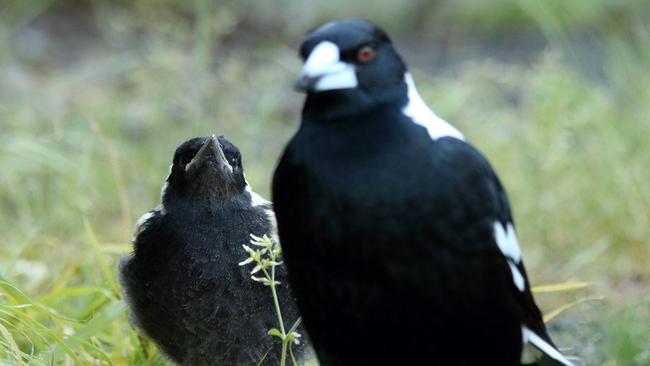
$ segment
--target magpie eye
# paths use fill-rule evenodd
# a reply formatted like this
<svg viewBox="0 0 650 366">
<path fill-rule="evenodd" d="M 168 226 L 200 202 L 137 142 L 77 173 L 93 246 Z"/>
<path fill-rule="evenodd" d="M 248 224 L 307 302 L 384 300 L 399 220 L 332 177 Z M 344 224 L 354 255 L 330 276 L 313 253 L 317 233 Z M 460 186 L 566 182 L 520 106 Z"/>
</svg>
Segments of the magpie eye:
<svg viewBox="0 0 650 366">
<path fill-rule="evenodd" d="M 374 49 L 370 46 L 365 46 L 361 48 L 360 48 L 357 53 L 357 59 L 359 62 L 366 63 L 370 61 L 375 57 L 376 53 Z"/>
</svg>

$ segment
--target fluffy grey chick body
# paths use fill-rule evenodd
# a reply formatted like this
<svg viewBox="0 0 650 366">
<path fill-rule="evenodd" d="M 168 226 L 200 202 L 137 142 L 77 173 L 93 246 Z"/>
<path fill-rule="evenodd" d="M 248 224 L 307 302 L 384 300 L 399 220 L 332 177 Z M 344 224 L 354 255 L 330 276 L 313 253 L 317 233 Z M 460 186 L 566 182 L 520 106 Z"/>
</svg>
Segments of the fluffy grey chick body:
<svg viewBox="0 0 650 366">
<path fill-rule="evenodd" d="M 251 233 L 258 236 L 275 235 L 275 223 L 271 203 L 265 200 L 251 190 L 244 177 L 239 149 L 224 138 L 211 136 L 191 139 L 180 145 L 176 151 L 170 172 L 162 191 L 160 204 L 141 218 L 136 226 L 133 243 L 134 253 L 122 259 L 119 268 L 119 278 L 133 323 L 147 336 L 153 340 L 171 360 L 180 365 L 204 366 L 255 365 L 264 358 L 262 365 L 279 365 L 281 345 L 278 338 L 267 336 L 267 330 L 278 326 L 270 289 L 250 279 L 250 268 L 237 265 L 248 256 L 242 245 L 249 243 Z M 299 316 L 284 268 L 279 266 L 275 277 L 281 282 L 277 289 L 284 320 L 290 326 Z M 304 344 L 293 346 L 294 355 L 302 356 L 306 348 Z"/>
</svg>

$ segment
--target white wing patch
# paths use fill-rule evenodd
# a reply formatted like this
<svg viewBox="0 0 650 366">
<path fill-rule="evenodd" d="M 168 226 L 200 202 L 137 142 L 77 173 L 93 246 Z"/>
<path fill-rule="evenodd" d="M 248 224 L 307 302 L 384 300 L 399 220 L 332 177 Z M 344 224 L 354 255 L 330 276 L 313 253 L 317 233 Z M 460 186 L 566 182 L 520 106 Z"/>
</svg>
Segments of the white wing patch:
<svg viewBox="0 0 650 366">
<path fill-rule="evenodd" d="M 501 252 L 505 256 L 512 274 L 514 284 L 520 291 L 524 291 L 525 287 L 525 280 L 517 266 L 521 261 L 521 252 L 513 224 L 512 223 L 508 223 L 505 229 L 499 220 L 494 223 L 494 232 L 495 240 Z"/>
<path fill-rule="evenodd" d="M 510 268 L 513 277 L 513 281 L 515 285 L 520 291 L 524 291 L 525 287 L 525 280 L 523 276 L 517 267 L 509 260 L 508 259 L 508 264 Z"/>
<path fill-rule="evenodd" d="M 436 115 L 425 103 L 419 94 L 416 88 L 411 74 L 408 71 L 405 75 L 405 80 L 408 90 L 408 104 L 402 109 L 402 113 L 411 118 L 416 123 L 426 128 L 432 139 L 436 139 L 444 137 L 453 137 L 460 140 L 464 140 L 463 134 L 453 126 Z"/>
<path fill-rule="evenodd" d="M 508 223 L 505 231 L 502 224 L 497 221 L 494 225 L 495 234 L 495 238 L 498 245 L 503 254 L 513 260 L 518 264 L 521 260 L 521 252 L 514 228 L 512 223 Z"/>
<path fill-rule="evenodd" d="M 522 336 L 524 344 L 524 351 L 522 352 L 521 361 L 523 363 L 531 363 L 530 359 L 532 355 L 539 354 L 540 351 L 555 360 L 566 366 L 573 366 L 573 363 L 566 359 L 560 352 L 547 342 L 531 330 L 525 326 L 522 326 Z"/>
<path fill-rule="evenodd" d="M 517 265 L 521 263 L 521 252 L 513 224 L 509 223 L 505 226 L 497 220 L 494 224 L 494 232 L 495 240 L 500 250 L 505 257 L 511 272 L 515 286 L 522 292 L 525 290 L 525 280 Z M 535 363 L 541 356 L 541 352 L 566 366 L 574 366 L 559 351 L 527 327 L 522 325 L 522 339 L 523 347 L 520 362 L 523 364 L 530 364 Z"/>
</svg>

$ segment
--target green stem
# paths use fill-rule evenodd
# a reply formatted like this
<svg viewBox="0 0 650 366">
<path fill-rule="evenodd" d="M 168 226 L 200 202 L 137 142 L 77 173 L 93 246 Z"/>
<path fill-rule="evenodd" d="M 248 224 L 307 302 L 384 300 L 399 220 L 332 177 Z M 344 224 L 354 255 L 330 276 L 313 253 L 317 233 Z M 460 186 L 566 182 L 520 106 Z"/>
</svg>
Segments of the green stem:
<svg viewBox="0 0 650 366">
<path fill-rule="evenodd" d="M 298 366 L 298 363 L 296 359 L 292 350 L 292 345 L 290 342 L 288 346 L 289 353 L 293 366 Z"/>
<path fill-rule="evenodd" d="M 281 332 L 284 337 L 286 334 L 282 317 L 281 311 L 277 294 L 275 287 L 275 267 L 272 268 L 270 276 L 266 269 L 262 269 L 266 277 L 270 280 L 271 284 L 270 286 L 274 303 L 275 308 Z"/>
<path fill-rule="evenodd" d="M 276 287 L 275 276 L 275 270 L 276 266 L 273 266 L 271 270 L 272 284 L 271 288 L 273 296 L 275 306 L 278 319 L 281 329 L 282 334 L 286 337 L 286 334 L 283 322 L 279 301 L 276 290 L 275 285 Z M 275 261 L 275 258 L 272 260 Z"/>
<path fill-rule="evenodd" d="M 263 268 L 264 273 L 267 278 L 271 277 L 270 278 L 271 284 L 270 286 L 277 316 L 280 328 L 282 335 L 282 350 L 281 355 L 280 366 L 286 366 L 287 346 L 288 343 L 287 338 L 287 334 L 285 330 L 280 307 L 278 298 L 277 293 L 275 287 L 276 286 L 275 279 L 275 266 L 272 266 L 270 277 L 267 270 Z M 275 258 L 270 259 L 275 261 Z"/>
<path fill-rule="evenodd" d="M 282 351 L 281 355 L 280 366 L 285 366 L 286 362 L 287 351 L 287 347 L 288 343 L 286 339 L 283 339 L 282 342 Z"/>
</svg>

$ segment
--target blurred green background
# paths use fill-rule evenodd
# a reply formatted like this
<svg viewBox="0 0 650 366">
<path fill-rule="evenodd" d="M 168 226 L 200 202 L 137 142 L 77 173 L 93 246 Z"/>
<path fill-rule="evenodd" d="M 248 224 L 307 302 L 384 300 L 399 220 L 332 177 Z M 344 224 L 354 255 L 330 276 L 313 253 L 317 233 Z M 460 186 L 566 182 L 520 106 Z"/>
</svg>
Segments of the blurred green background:
<svg viewBox="0 0 650 366">
<path fill-rule="evenodd" d="M 410 66 L 424 99 L 438 114 L 460 128 L 492 161 L 509 191 L 530 276 L 534 285 L 590 283 L 577 290 L 538 292 L 537 299 L 549 318 L 551 331 L 558 344 L 581 365 L 650 365 L 650 20 L 650 3 L 646 0 L 587 0 L 291 1 L 213 1 L 3 0 L 0 4 L 0 365 L 160 365 L 165 363 L 154 347 L 130 328 L 113 274 L 117 257 L 129 252 L 132 225 L 141 214 L 155 205 L 175 147 L 189 137 L 213 133 L 224 134 L 241 148 L 248 178 L 255 189 L 268 197 L 270 177 L 281 150 L 297 126 L 302 97 L 290 88 L 301 66 L 295 50 L 305 32 L 325 21 L 343 17 L 364 17 L 383 25 Z"/>
</svg>

